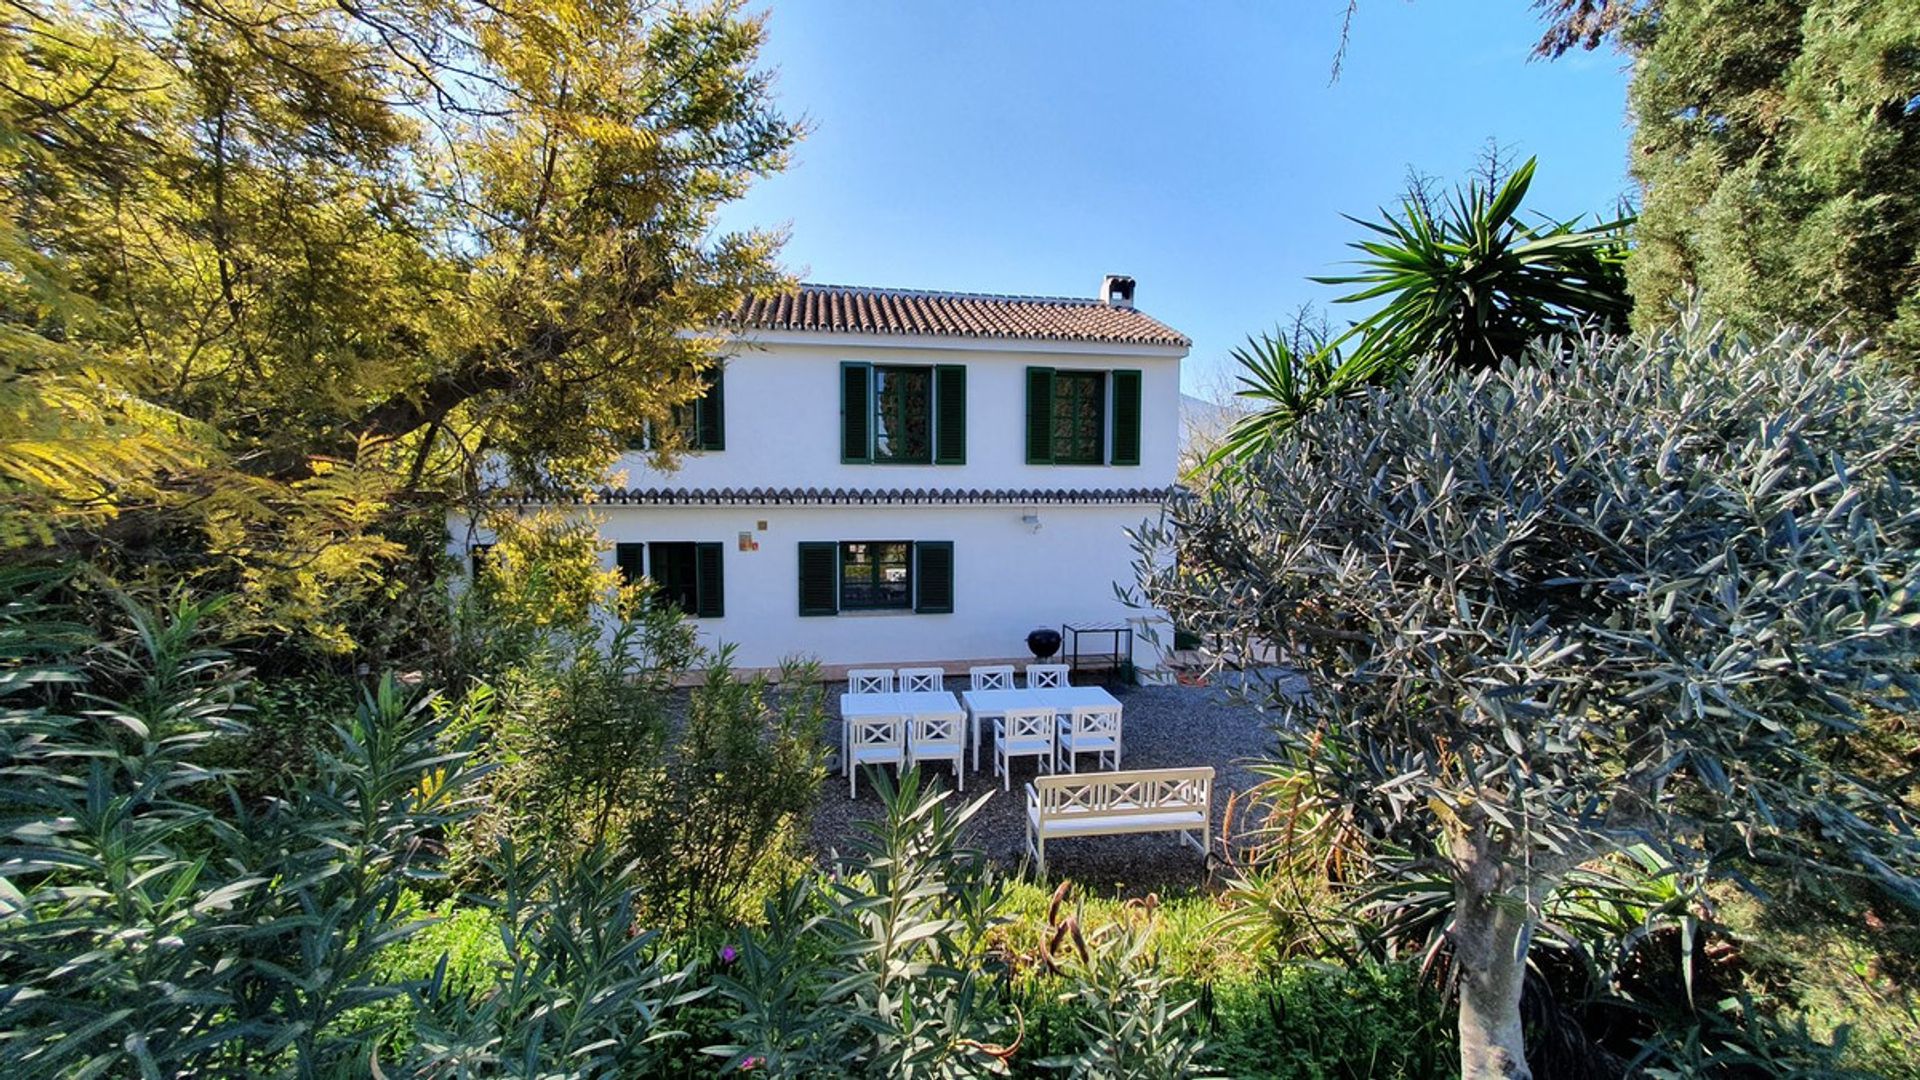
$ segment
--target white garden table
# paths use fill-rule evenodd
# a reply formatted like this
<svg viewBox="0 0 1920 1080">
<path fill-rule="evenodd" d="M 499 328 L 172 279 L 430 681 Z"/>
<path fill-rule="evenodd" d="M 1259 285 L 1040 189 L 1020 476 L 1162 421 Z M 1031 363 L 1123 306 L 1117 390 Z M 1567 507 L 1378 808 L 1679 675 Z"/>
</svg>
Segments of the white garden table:
<svg viewBox="0 0 1920 1080">
<path fill-rule="evenodd" d="M 840 698 L 840 709 L 843 719 L 871 716 L 897 716 L 910 723 L 912 719 L 951 719 L 965 723 L 966 713 L 950 691 L 922 691 L 917 692 L 865 693 L 843 693 Z M 843 775 L 849 759 L 847 727 L 842 723 L 842 751 Z"/>
<path fill-rule="evenodd" d="M 974 770 L 979 771 L 980 734 L 984 721 L 1004 715 L 1009 708 L 1051 708 L 1061 712 L 1077 707 L 1120 707 L 1120 702 L 1103 687 L 1068 687 L 1059 688 L 963 691 L 960 696 L 965 705 L 971 732 Z"/>
</svg>

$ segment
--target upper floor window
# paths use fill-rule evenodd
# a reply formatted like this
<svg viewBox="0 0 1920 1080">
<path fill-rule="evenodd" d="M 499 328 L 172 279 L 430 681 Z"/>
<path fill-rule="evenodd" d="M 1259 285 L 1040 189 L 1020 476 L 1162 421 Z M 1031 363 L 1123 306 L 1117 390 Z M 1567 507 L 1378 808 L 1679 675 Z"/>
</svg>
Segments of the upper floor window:
<svg viewBox="0 0 1920 1080">
<path fill-rule="evenodd" d="M 1029 367 L 1027 371 L 1026 459 L 1029 464 L 1112 465 L 1139 465 L 1141 449 L 1141 371 L 1128 369 L 1110 371 Z"/>
<path fill-rule="evenodd" d="M 872 458 L 874 462 L 931 463 L 933 441 L 931 427 L 933 392 L 932 368 L 876 365 L 872 369 L 875 410 Z"/>
<path fill-rule="evenodd" d="M 966 367 L 959 365 L 911 366 L 848 362 L 841 364 L 841 461 L 851 463 L 964 464 L 966 453 Z"/>
<path fill-rule="evenodd" d="M 644 433 L 629 440 L 629 449 L 642 450 L 658 448 L 671 437 L 678 448 L 696 451 L 717 451 L 725 449 L 724 368 L 714 366 L 704 374 L 705 387 L 700 397 L 672 407 L 669 421 L 664 429 L 650 425 Z"/>
<path fill-rule="evenodd" d="M 1105 464 L 1106 420 L 1106 373 L 1096 371 L 1057 371 L 1053 381 L 1052 441 L 1053 461 L 1058 464 Z"/>
</svg>

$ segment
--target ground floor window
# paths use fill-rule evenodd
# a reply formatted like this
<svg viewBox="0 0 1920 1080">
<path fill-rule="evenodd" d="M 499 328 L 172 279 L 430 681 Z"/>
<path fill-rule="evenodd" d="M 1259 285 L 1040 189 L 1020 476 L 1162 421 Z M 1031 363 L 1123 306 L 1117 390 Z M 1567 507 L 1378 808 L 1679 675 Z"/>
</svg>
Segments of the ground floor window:
<svg viewBox="0 0 1920 1080">
<path fill-rule="evenodd" d="M 721 543 L 683 542 L 650 542 L 616 544 L 615 561 L 624 578 L 631 584 L 643 576 L 654 582 L 656 598 L 693 617 L 721 617 L 724 613 L 724 588 L 722 547 Z"/>
<path fill-rule="evenodd" d="M 853 540 L 802 542 L 799 546 L 799 614 L 812 616 L 864 611 L 912 611 L 923 614 L 950 613 L 954 610 L 953 546 L 951 541 Z"/>
<path fill-rule="evenodd" d="M 840 610 L 906 609 L 912 605 L 911 543 L 899 541 L 857 541 L 840 544 Z"/>
</svg>

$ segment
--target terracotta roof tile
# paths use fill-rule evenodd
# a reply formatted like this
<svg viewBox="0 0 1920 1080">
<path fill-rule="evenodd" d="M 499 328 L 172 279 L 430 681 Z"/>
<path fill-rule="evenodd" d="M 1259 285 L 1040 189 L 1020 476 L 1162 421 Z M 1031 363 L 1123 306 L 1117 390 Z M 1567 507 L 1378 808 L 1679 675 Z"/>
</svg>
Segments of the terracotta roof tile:
<svg viewBox="0 0 1920 1080">
<path fill-rule="evenodd" d="M 803 284 L 793 291 L 743 301 L 729 320 L 736 326 L 753 329 L 1054 340 L 1183 347 L 1192 345 L 1188 338 L 1135 308 L 1111 306 L 1092 298 L 1014 296 L 812 284 Z"/>
</svg>

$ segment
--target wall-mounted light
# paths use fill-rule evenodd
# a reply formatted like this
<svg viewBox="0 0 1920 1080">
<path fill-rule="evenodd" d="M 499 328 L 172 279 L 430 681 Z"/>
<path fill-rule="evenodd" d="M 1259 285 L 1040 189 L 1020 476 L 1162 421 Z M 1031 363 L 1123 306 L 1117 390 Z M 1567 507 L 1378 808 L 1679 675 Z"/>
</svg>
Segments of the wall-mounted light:
<svg viewBox="0 0 1920 1080">
<path fill-rule="evenodd" d="M 1024 514 L 1021 519 L 1022 523 L 1030 533 L 1036 533 L 1040 531 L 1041 527 L 1041 521 L 1037 512 Z"/>
</svg>

